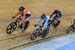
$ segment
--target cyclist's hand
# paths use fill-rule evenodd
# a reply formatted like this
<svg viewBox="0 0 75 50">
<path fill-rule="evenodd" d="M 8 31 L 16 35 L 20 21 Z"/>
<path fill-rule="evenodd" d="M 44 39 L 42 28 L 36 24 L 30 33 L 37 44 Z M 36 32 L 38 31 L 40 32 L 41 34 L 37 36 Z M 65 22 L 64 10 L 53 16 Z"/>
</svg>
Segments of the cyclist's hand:
<svg viewBox="0 0 75 50">
<path fill-rule="evenodd" d="M 14 17 L 16 16 L 12 16 L 12 19 L 16 18 Z"/>
<path fill-rule="evenodd" d="M 43 27 L 39 30 L 44 31 L 46 29 Z"/>
<path fill-rule="evenodd" d="M 38 26 L 36 25 L 35 23 L 34 27 Z"/>
</svg>

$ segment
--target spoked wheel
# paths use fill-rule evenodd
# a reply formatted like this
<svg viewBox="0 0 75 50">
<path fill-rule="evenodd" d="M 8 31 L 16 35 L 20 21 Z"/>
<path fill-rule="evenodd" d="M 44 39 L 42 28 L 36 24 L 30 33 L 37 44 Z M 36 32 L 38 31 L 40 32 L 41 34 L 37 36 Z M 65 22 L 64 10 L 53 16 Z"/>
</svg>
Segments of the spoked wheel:
<svg viewBox="0 0 75 50">
<path fill-rule="evenodd" d="M 39 35 L 40 34 L 40 30 L 39 29 L 35 29 L 37 30 L 34 30 L 30 36 L 30 38 L 31 40 L 35 40 Z"/>
<path fill-rule="evenodd" d="M 7 26 L 6 31 L 7 34 L 11 34 L 16 28 L 17 26 L 16 22 L 13 22 L 11 23 Z"/>
<path fill-rule="evenodd" d="M 73 30 L 73 25 L 72 25 L 70 26 L 69 26 L 66 32 L 67 33 L 68 33 Z"/>
</svg>

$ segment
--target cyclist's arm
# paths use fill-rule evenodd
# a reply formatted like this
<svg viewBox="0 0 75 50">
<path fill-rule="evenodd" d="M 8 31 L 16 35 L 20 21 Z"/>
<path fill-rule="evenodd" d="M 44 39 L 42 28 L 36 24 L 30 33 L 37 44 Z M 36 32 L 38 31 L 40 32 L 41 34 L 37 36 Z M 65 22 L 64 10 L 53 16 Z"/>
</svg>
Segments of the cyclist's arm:
<svg viewBox="0 0 75 50">
<path fill-rule="evenodd" d="M 40 17 L 36 22 L 35 25 L 39 24 L 42 20 Z"/>
<path fill-rule="evenodd" d="M 42 29 L 46 29 L 44 28 L 48 25 L 48 21 L 49 21 L 47 17 L 46 20 L 42 28 Z"/>
<path fill-rule="evenodd" d="M 15 18 L 20 14 L 19 11 L 18 11 L 16 15 L 13 17 Z"/>
</svg>

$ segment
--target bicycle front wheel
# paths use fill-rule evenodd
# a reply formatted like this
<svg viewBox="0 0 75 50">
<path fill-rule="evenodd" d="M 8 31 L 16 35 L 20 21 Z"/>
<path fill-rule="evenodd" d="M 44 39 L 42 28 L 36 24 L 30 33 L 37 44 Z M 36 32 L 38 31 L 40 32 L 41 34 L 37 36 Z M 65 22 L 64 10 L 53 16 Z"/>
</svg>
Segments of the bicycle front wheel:
<svg viewBox="0 0 75 50">
<path fill-rule="evenodd" d="M 35 40 L 38 36 L 40 33 L 39 27 L 38 29 L 36 29 L 31 33 L 30 38 L 31 40 Z"/>
<path fill-rule="evenodd" d="M 11 23 L 7 26 L 6 31 L 7 34 L 11 34 L 16 28 L 17 26 L 16 22 L 13 22 Z"/>
</svg>

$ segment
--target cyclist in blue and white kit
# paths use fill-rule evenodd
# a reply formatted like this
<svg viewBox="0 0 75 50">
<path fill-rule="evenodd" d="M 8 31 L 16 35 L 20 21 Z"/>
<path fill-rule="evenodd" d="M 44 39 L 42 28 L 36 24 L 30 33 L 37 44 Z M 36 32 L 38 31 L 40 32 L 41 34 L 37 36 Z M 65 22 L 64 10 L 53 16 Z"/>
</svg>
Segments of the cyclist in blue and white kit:
<svg viewBox="0 0 75 50">
<path fill-rule="evenodd" d="M 50 17 L 44 14 L 43 15 L 42 13 L 41 18 L 39 18 L 36 22 L 34 26 L 36 27 L 43 19 L 42 28 L 41 26 L 41 31 L 44 31 L 49 24 L 50 26 L 51 22 Z"/>
</svg>

